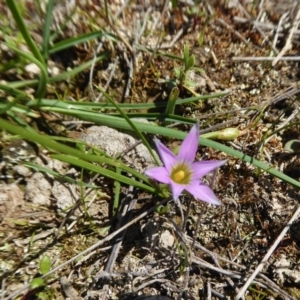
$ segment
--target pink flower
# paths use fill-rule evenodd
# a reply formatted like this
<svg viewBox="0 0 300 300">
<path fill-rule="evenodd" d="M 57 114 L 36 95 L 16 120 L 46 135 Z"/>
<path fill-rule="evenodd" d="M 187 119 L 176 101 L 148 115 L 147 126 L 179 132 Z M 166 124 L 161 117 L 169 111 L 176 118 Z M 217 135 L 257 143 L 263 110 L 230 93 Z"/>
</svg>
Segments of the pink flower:
<svg viewBox="0 0 300 300">
<path fill-rule="evenodd" d="M 191 129 L 191 130 L 184 140 L 176 157 L 172 151 L 162 144 L 159 140 L 155 138 L 155 143 L 164 166 L 151 168 L 145 171 L 146 175 L 162 183 L 169 184 L 171 187 L 174 201 L 177 202 L 180 195 L 185 189 L 196 198 L 209 203 L 220 205 L 221 203 L 210 188 L 199 179 L 224 164 L 227 160 L 215 161 L 208 161 L 194 162 L 198 147 L 199 133 L 199 125 L 197 122 Z"/>
</svg>

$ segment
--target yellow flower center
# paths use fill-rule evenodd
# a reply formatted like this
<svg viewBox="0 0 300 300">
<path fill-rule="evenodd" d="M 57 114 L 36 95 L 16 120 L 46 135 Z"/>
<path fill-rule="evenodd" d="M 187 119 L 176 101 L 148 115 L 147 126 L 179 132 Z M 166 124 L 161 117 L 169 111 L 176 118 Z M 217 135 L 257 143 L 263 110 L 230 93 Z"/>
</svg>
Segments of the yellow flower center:
<svg viewBox="0 0 300 300">
<path fill-rule="evenodd" d="M 173 177 L 175 182 L 180 182 L 185 176 L 185 172 L 182 170 L 180 170 L 174 174 Z"/>
<path fill-rule="evenodd" d="M 175 183 L 182 184 L 186 185 L 190 183 L 192 176 L 192 171 L 189 165 L 182 163 L 181 163 L 177 165 L 173 167 L 173 168 L 170 175 L 171 178 Z"/>
</svg>

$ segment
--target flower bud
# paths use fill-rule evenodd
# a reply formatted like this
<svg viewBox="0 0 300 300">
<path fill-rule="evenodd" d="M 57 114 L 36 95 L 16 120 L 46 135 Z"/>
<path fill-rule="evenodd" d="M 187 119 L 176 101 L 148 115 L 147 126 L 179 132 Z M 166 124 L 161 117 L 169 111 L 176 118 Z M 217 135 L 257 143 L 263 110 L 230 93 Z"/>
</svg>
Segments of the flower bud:
<svg viewBox="0 0 300 300">
<path fill-rule="evenodd" d="M 222 140 L 228 141 L 233 140 L 239 136 L 240 135 L 240 131 L 236 128 L 226 128 L 226 129 L 219 131 L 218 130 L 217 139 Z"/>
</svg>

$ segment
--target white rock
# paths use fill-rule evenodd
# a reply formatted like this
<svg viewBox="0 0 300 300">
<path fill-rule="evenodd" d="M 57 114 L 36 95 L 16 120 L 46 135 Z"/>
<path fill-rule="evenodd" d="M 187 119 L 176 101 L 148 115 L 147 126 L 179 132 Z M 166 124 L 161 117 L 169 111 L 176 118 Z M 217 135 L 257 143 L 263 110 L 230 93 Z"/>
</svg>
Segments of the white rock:
<svg viewBox="0 0 300 300">
<path fill-rule="evenodd" d="M 38 173 L 34 173 L 32 177 L 27 180 L 27 182 L 25 194 L 25 200 L 29 201 L 36 205 L 50 206 L 51 202 L 50 203 L 51 189 L 51 185 L 49 182 L 42 173 L 36 172 Z"/>
<path fill-rule="evenodd" d="M 55 181 L 52 188 L 52 193 L 55 198 L 56 198 L 57 202 L 56 204 L 59 209 L 68 211 L 67 210 L 73 207 L 73 206 L 76 202 L 78 198 L 75 185 L 66 183 L 60 183 L 59 181 Z"/>
<path fill-rule="evenodd" d="M 276 273 L 280 281 L 280 283 L 284 283 L 286 280 L 286 278 L 288 278 L 294 283 L 298 285 L 300 284 L 300 271 L 297 267 L 292 269 L 291 263 L 287 258 L 282 255 L 274 264 L 275 269 L 275 273 Z"/>
<path fill-rule="evenodd" d="M 30 64 L 29 64 L 25 66 L 25 70 L 29 73 L 36 75 L 39 75 L 40 73 L 40 69 L 36 64 L 32 63 Z"/>
<path fill-rule="evenodd" d="M 116 157 L 119 153 L 123 153 L 122 157 L 125 163 L 131 167 L 142 173 L 148 168 L 155 166 L 155 164 L 147 148 L 142 144 L 138 144 L 136 147 L 137 140 L 130 135 L 118 131 L 112 128 L 104 126 L 93 126 L 88 129 L 86 135 L 82 138 L 85 142 L 93 146 L 97 146 L 98 147 L 112 157 Z"/>
<path fill-rule="evenodd" d="M 25 177 L 25 178 L 31 175 L 32 173 L 30 169 L 22 165 L 17 165 L 13 167 L 13 171 L 17 174 L 21 176 L 21 177 Z"/>
<path fill-rule="evenodd" d="M 171 234 L 169 230 L 164 230 L 166 231 L 163 231 L 160 237 L 160 245 L 165 248 L 171 248 L 174 244 L 174 238 L 172 234 Z"/>
</svg>

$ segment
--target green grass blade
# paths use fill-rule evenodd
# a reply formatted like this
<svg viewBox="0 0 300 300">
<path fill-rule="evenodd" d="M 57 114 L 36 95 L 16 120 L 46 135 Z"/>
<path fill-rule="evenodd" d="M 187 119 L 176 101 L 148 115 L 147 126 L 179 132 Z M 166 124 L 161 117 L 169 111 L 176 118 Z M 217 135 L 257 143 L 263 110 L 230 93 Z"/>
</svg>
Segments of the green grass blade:
<svg viewBox="0 0 300 300">
<path fill-rule="evenodd" d="M 25 98 L 25 99 L 27 98 L 29 99 L 28 95 L 26 95 L 28 94 L 22 91 L 12 87 L 7 84 L 1 84 L 0 82 L 0 90 L 2 90 L 10 94 L 15 96 L 19 96 Z M 39 101 L 37 100 L 36 100 L 37 102 Z"/>
<path fill-rule="evenodd" d="M 233 149 L 218 142 L 206 139 L 200 137 L 200 145 L 206 146 L 226 153 L 242 160 L 248 162 L 274 176 L 289 183 L 294 186 L 300 188 L 300 182 L 282 173 L 268 165 L 262 162 L 239 151 Z M 68 114 L 83 120 L 90 121 L 95 123 L 95 124 L 108 126 L 110 127 L 128 130 L 132 130 L 132 127 L 123 119 L 103 114 L 88 112 L 75 113 L 70 110 Z M 135 121 L 132 121 L 139 129 L 142 132 L 166 136 L 172 138 L 181 139 L 185 139 L 186 133 L 173 129 L 159 126 L 155 125 L 147 124 Z"/>
<path fill-rule="evenodd" d="M 26 80 L 11 82 L 7 83 L 7 85 L 9 88 L 16 89 L 35 86 L 38 84 L 38 80 L 34 79 L 30 80 Z"/>
<path fill-rule="evenodd" d="M 25 128 L 29 132 L 34 132 L 34 129 L 29 125 L 27 124 L 23 117 L 22 119 L 19 114 L 17 114 L 11 110 L 10 110 L 6 112 L 7 116 L 9 116 L 11 120 L 15 120 L 13 121 L 17 123 L 20 125 Z M 0 128 L 1 130 L 1 125 Z"/>
<path fill-rule="evenodd" d="M 63 80 L 67 80 L 88 68 L 95 62 L 98 62 L 102 60 L 107 57 L 107 56 L 106 52 L 100 56 L 94 61 L 94 59 L 90 60 L 83 64 L 75 68 L 70 71 L 64 72 L 55 76 L 47 78 L 49 83 L 60 81 Z M 7 84 L 8 88 L 15 89 L 29 87 L 34 86 L 38 84 L 38 80 L 27 80 L 23 81 L 11 82 Z"/>
<path fill-rule="evenodd" d="M 40 80 L 38 82 L 39 84 L 38 89 L 36 93 L 38 98 L 40 98 L 44 95 L 46 91 L 46 87 L 48 79 L 48 77 L 47 68 L 46 68 L 44 63 L 35 58 L 32 54 L 25 52 L 11 45 L 6 44 L 7 48 L 8 47 L 17 53 L 21 56 L 27 59 L 31 62 L 35 64 L 40 68 L 41 72 Z"/>
<path fill-rule="evenodd" d="M 148 142 L 138 128 L 128 117 L 122 110 L 118 105 L 119 104 L 115 103 L 113 99 L 99 87 L 96 87 L 105 97 L 111 104 L 115 106 L 115 107 L 126 121 L 131 127 L 132 129 L 142 141 L 148 150 L 156 164 L 159 165 L 159 162 L 157 158 L 154 154 L 153 151 Z"/>
<path fill-rule="evenodd" d="M 122 182 L 127 183 L 134 186 L 140 187 L 148 191 L 154 192 L 155 189 L 151 186 L 147 177 L 122 163 L 110 158 L 99 156 L 87 154 L 73 148 L 57 142 L 37 133 L 23 128 L 19 126 L 13 124 L 5 120 L 0 118 L 0 128 L 5 130 L 13 134 L 18 135 L 23 138 L 37 143 L 50 150 L 74 156 L 77 161 L 77 165 L 82 163 L 80 161 L 84 161 L 84 160 L 101 164 L 106 164 L 122 169 L 122 170 L 130 173 L 138 179 L 146 183 L 147 184 L 138 183 L 134 184 L 135 180 L 130 180 L 130 182 L 122 177 Z M 119 176 L 115 176 L 115 180 L 118 180 Z M 64 156 L 64 160 L 69 159 Z M 109 172 L 111 178 L 112 178 L 111 173 L 112 171 Z M 105 177 L 105 170 L 103 174 Z M 78 165 L 82 167 L 84 165 Z"/>
<path fill-rule="evenodd" d="M 103 187 L 100 186 L 93 185 L 91 184 L 87 184 L 83 182 L 79 181 L 76 180 L 65 175 L 61 175 L 61 174 L 49 168 L 39 165 L 29 162 L 24 162 L 23 165 L 27 167 L 46 174 L 49 174 L 57 178 L 66 182 L 67 182 L 78 185 L 79 186 L 85 186 L 83 187 L 98 189 Z"/>
<path fill-rule="evenodd" d="M 18 9 L 18 6 L 14 0 L 7 0 L 6 2 L 21 33 L 27 45 L 34 56 L 41 64 L 45 65 L 43 58 L 38 48 L 32 38 L 23 19 Z"/>
<path fill-rule="evenodd" d="M 106 58 L 109 54 L 107 53 L 103 53 L 102 55 L 96 58 L 96 60 L 90 60 L 67 72 L 64 72 L 55 76 L 49 78 L 49 82 L 55 82 L 65 80 L 67 80 L 81 72 L 88 68 L 94 63 L 96 63 Z"/>
<path fill-rule="evenodd" d="M 3 103 L 0 103 L 0 114 L 7 112 L 10 110 L 12 112 L 24 114 L 27 116 L 33 117 L 34 118 L 38 118 L 40 115 L 29 108 L 29 107 L 16 103 L 14 103 L 18 101 L 23 97 L 21 96 L 17 96 L 12 102 L 4 100 Z M 12 107 L 11 104 L 14 104 Z"/>
<path fill-rule="evenodd" d="M 202 138 L 202 140 L 200 137 L 200 145 L 203 145 L 217 150 L 222 151 L 230 155 L 238 158 L 246 162 L 248 162 L 262 170 L 294 186 L 295 187 L 300 188 L 300 182 L 292 178 L 277 170 L 269 165 L 243 153 L 234 149 L 230 148 L 227 146 L 214 141 Z"/>
<path fill-rule="evenodd" d="M 53 0 L 48 0 L 47 8 L 46 10 L 46 14 L 43 32 L 43 37 L 42 52 L 45 62 L 49 61 L 48 60 L 49 52 L 48 54 L 49 48 L 50 36 L 51 22 L 53 11 L 53 9 L 55 1 Z"/>
<path fill-rule="evenodd" d="M 101 110 L 106 109 L 111 110 L 116 109 L 115 105 L 107 103 L 78 102 L 70 101 L 62 101 L 58 99 L 50 99 L 52 100 L 45 99 L 41 99 L 41 101 L 37 100 L 32 100 L 27 103 L 28 106 L 37 106 L 41 107 L 48 106 L 54 106 L 63 108 L 69 105 L 75 108 L 79 109 L 83 109 L 90 110 L 97 109 Z M 167 106 L 167 102 L 156 102 L 154 103 L 141 103 L 135 104 L 121 103 L 117 105 L 123 110 L 155 109 L 166 108 Z M 218 93 L 188 98 L 176 100 L 175 104 L 178 105 L 195 102 L 200 100 L 204 100 L 212 98 L 217 98 L 229 94 L 226 92 L 222 93 Z"/>
<path fill-rule="evenodd" d="M 176 87 L 174 87 L 171 92 L 168 99 L 167 104 L 166 113 L 169 114 L 174 114 L 176 103 L 176 102 L 178 98 L 179 93 L 179 89 Z"/>
<path fill-rule="evenodd" d="M 141 118 L 149 120 L 158 120 L 164 122 L 164 121 L 175 122 L 179 122 L 187 124 L 191 124 L 191 125 L 195 123 L 195 121 L 189 118 L 184 117 L 176 115 L 170 115 L 162 113 L 127 113 L 129 114 L 125 114 L 130 118 Z M 100 114 L 102 115 L 103 114 L 97 112 L 93 112 L 90 110 L 83 110 L 75 108 L 78 106 L 73 101 L 74 105 L 60 102 L 61 103 L 54 101 L 52 102 L 53 106 L 44 106 L 36 107 L 32 105 L 29 105 L 29 107 L 40 109 L 44 111 L 50 111 L 69 115 L 70 114 L 70 110 L 72 110 L 72 114 L 77 112 L 78 116 L 79 115 L 84 112 L 90 113 L 95 116 Z M 119 114 L 109 114 L 109 116 L 119 118 L 123 116 Z"/>
<path fill-rule="evenodd" d="M 131 185 L 149 192 L 152 193 L 156 192 L 155 188 L 151 186 L 147 185 L 135 180 L 129 178 L 116 172 L 95 165 L 71 156 L 58 154 L 53 154 L 52 157 L 56 159 L 60 160 L 85 169 L 96 173 L 128 185 Z"/>
<path fill-rule="evenodd" d="M 117 180 L 114 185 L 114 198 L 112 210 L 112 215 L 115 216 L 119 209 L 120 201 L 121 186 L 119 182 Z M 116 168 L 116 173 L 119 174 L 120 174 L 121 170 L 118 168 Z"/>
<path fill-rule="evenodd" d="M 0 115 L 3 114 L 9 110 L 13 107 L 15 107 L 17 103 L 22 97 L 20 94 L 19 96 L 15 97 L 13 101 L 6 101 L 7 105 L 0 103 Z"/>
<path fill-rule="evenodd" d="M 6 2 L 20 31 L 26 43 L 34 57 L 39 63 L 40 64 L 37 64 L 41 70 L 42 75 L 37 93 L 36 91 L 37 98 L 41 98 L 44 94 L 46 90 L 47 76 L 47 72 L 45 72 L 46 66 L 46 65 L 42 56 L 37 46 L 31 37 L 31 36 L 23 19 L 18 9 L 18 5 L 16 4 L 14 0 L 7 0 Z M 15 51 L 19 53 L 23 51 L 21 51 Z M 24 52 L 23 55 L 24 57 Z"/>
<path fill-rule="evenodd" d="M 49 54 L 52 54 L 71 47 L 76 45 L 100 38 L 105 37 L 116 42 L 118 41 L 117 37 L 114 35 L 107 33 L 102 32 L 104 31 L 97 31 L 95 32 L 83 34 L 78 36 L 63 40 L 53 45 L 49 50 Z"/>
</svg>

